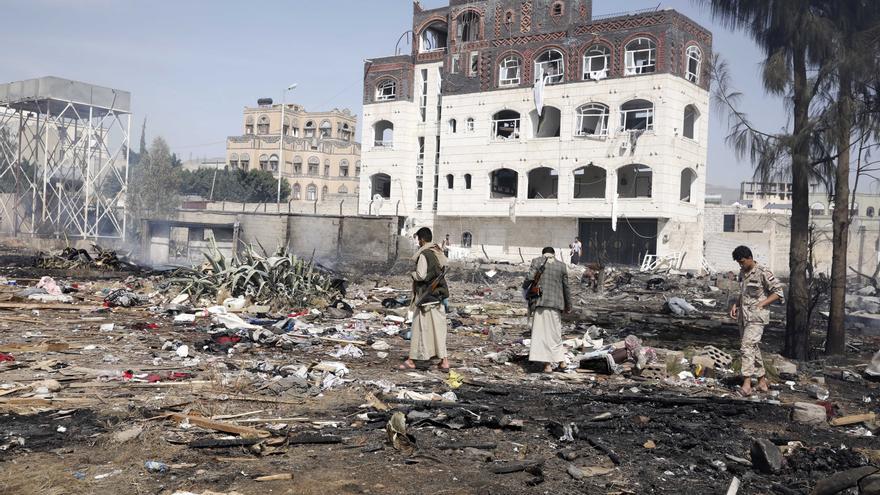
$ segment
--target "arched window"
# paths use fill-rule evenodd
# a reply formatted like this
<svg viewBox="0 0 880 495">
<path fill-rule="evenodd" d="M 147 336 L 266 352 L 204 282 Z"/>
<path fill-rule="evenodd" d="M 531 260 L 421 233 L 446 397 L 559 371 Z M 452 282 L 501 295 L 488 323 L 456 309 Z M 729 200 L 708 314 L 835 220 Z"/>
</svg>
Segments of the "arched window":
<svg viewBox="0 0 880 495">
<path fill-rule="evenodd" d="M 331 138 L 332 134 L 332 124 L 328 121 L 323 121 L 320 127 L 320 138 Z"/>
<path fill-rule="evenodd" d="M 493 114 L 493 130 L 492 135 L 493 139 L 519 139 L 520 135 L 520 114 L 512 110 L 503 110 Z"/>
<path fill-rule="evenodd" d="M 234 169 L 238 168 L 239 164 L 239 157 L 237 153 L 232 153 L 230 156 L 229 163 L 229 168 Z"/>
<path fill-rule="evenodd" d="M 361 161 L 359 160 L 356 161 L 355 170 L 355 177 L 360 176 L 361 170 Z"/>
<path fill-rule="evenodd" d="M 338 189 L 338 194 L 348 194 L 348 190 L 346 186 L 344 185 L 340 185 Z"/>
<path fill-rule="evenodd" d="M 374 197 L 377 195 L 385 199 L 390 199 L 391 195 L 391 179 L 388 174 L 378 173 L 371 176 L 371 190 Z"/>
<path fill-rule="evenodd" d="M 466 119 L 466 131 L 469 132 L 474 132 L 475 130 L 475 122 L 474 118 L 470 117 Z"/>
<path fill-rule="evenodd" d="M 632 164 L 617 169 L 617 191 L 619 198 L 650 198 L 652 195 L 652 172 L 651 168 L 645 165 L 637 164 Z"/>
<path fill-rule="evenodd" d="M 550 106 L 544 106 L 540 117 L 535 109 L 530 112 L 534 137 L 539 138 L 559 137 L 561 125 L 561 112 L 558 108 Z"/>
<path fill-rule="evenodd" d="M 251 115 L 246 118 L 245 129 L 245 134 L 251 135 L 254 134 L 254 117 Z"/>
<path fill-rule="evenodd" d="M 424 53 L 445 50 L 447 45 L 448 31 L 448 27 L 446 23 L 441 21 L 435 21 L 428 26 L 419 34 L 419 52 Z"/>
<path fill-rule="evenodd" d="M 308 172 L 307 170 L 308 175 L 315 176 L 319 174 L 319 170 L 320 162 L 319 158 L 315 156 L 311 156 L 308 160 Z"/>
<path fill-rule="evenodd" d="M 457 39 L 464 42 L 476 41 L 480 39 L 480 22 L 481 20 L 479 14 L 470 10 L 459 15 L 457 19 Z"/>
<path fill-rule="evenodd" d="M 872 218 L 875 216 L 875 208 L 872 206 L 870 206 L 866 208 L 866 216 Z"/>
<path fill-rule="evenodd" d="M 283 126 L 283 131 L 282 131 L 284 135 L 288 135 L 289 134 L 290 124 L 290 120 L 287 116 L 286 118 L 285 116 Z"/>
<path fill-rule="evenodd" d="M 692 83 L 699 84 L 702 56 L 702 51 L 696 46 L 692 45 L 687 48 L 686 53 L 687 66 L 686 73 L 686 79 Z"/>
<path fill-rule="evenodd" d="M 518 173 L 513 170 L 504 168 L 494 170 L 490 174 L 490 198 L 513 198 L 517 197 L 518 185 Z"/>
<path fill-rule="evenodd" d="M 825 215 L 825 206 L 822 202 L 818 202 L 810 205 L 810 214 L 814 216 L 820 216 Z"/>
<path fill-rule="evenodd" d="M 558 185 L 559 179 L 557 171 L 548 167 L 538 167 L 528 172 L 528 186 L 527 199 L 553 199 L 558 197 Z"/>
<path fill-rule="evenodd" d="M 453 134 L 455 134 L 457 130 L 457 120 L 455 119 L 450 119 L 448 122 L 449 132 Z"/>
<path fill-rule="evenodd" d="M 641 74 L 652 73 L 656 71 L 656 45 L 650 38 L 636 38 L 627 44 L 625 50 L 625 75 L 629 76 Z"/>
<path fill-rule="evenodd" d="M 587 199 L 604 198 L 606 195 L 606 187 L 607 173 L 605 169 L 591 164 L 574 170 L 574 199 Z"/>
<path fill-rule="evenodd" d="M 246 171 L 249 170 L 249 154 L 247 153 L 242 153 L 240 156 L 239 163 L 241 168 Z"/>
<path fill-rule="evenodd" d="M 309 184 L 306 189 L 306 200 L 309 201 L 316 201 L 317 199 L 317 186 L 314 184 Z"/>
<path fill-rule="evenodd" d="M 351 128 L 348 123 L 342 123 L 340 127 L 338 132 L 341 139 L 348 142 L 351 138 L 353 132 Z"/>
<path fill-rule="evenodd" d="M 265 115 L 261 115 L 257 122 L 257 134 L 264 135 L 269 133 L 269 118 Z"/>
<path fill-rule="evenodd" d="M 394 124 L 386 120 L 382 120 L 374 123 L 374 146 L 377 147 L 389 148 L 393 147 Z"/>
<path fill-rule="evenodd" d="M 261 154 L 259 158 L 259 169 L 262 170 L 267 170 L 269 166 L 269 159 L 268 155 L 264 154 Z"/>
<path fill-rule="evenodd" d="M 535 61 L 535 82 L 539 81 L 539 77 L 543 76 L 544 80 L 544 84 L 555 84 L 563 82 L 564 74 L 564 57 L 562 53 L 555 49 L 550 49 L 540 54 Z"/>
<path fill-rule="evenodd" d="M 349 163 L 347 160 L 343 159 L 340 163 L 339 168 L 339 176 L 342 177 L 348 177 L 349 175 Z"/>
<path fill-rule="evenodd" d="M 689 168 L 687 168 L 681 171 L 680 192 L 680 201 L 693 202 L 693 185 L 696 180 L 697 176 L 695 171 Z"/>
<path fill-rule="evenodd" d="M 297 155 L 293 159 L 293 173 L 296 174 L 302 174 L 302 169 L 303 161 L 302 157 Z"/>
<path fill-rule="evenodd" d="M 472 178 L 471 174 L 464 174 L 465 188 L 465 189 L 470 190 L 472 182 Z"/>
<path fill-rule="evenodd" d="M 329 177 L 330 173 L 330 161 L 329 159 L 325 159 L 324 164 L 324 175 L 325 177 Z"/>
<path fill-rule="evenodd" d="M 583 58 L 583 80 L 600 80 L 608 77 L 608 73 L 610 65 L 611 50 L 606 46 L 601 44 L 591 45 L 584 53 Z"/>
<path fill-rule="evenodd" d="M 269 169 L 273 172 L 277 172 L 278 170 L 279 163 L 279 159 L 277 155 L 274 154 L 269 157 Z"/>
<path fill-rule="evenodd" d="M 515 55 L 510 55 L 503 59 L 499 67 L 499 87 L 515 86 L 520 84 L 521 80 L 521 61 L 519 57 Z"/>
<path fill-rule="evenodd" d="M 307 138 L 311 138 L 315 137 L 316 128 L 316 124 L 312 121 L 307 121 L 304 127 L 304 137 Z"/>
<path fill-rule="evenodd" d="M 397 84 L 395 80 L 391 79 L 386 79 L 381 82 L 377 85 L 376 92 L 376 101 L 388 101 L 396 99 L 397 93 Z"/>
<path fill-rule="evenodd" d="M 652 102 L 645 100 L 638 99 L 636 100 L 631 100 L 623 104 L 620 108 L 620 115 L 621 127 L 625 130 L 653 130 L 654 111 L 654 107 Z"/>
<path fill-rule="evenodd" d="M 588 103 L 577 108 L 577 119 L 575 133 L 576 136 L 606 136 L 608 133 L 609 109 L 606 105 L 599 103 Z"/>
<path fill-rule="evenodd" d="M 295 200 L 300 200 L 301 198 L 301 186 L 298 182 L 293 185 L 292 192 L 292 199 Z"/>
<path fill-rule="evenodd" d="M 321 199 L 324 200 L 326 200 L 329 193 L 329 189 L 326 185 L 322 187 Z"/>
<path fill-rule="evenodd" d="M 558 17 L 563 15 L 564 11 L 564 1 L 558 0 L 551 5 L 550 10 L 550 15 L 554 17 Z"/>
<path fill-rule="evenodd" d="M 466 248 L 470 248 L 472 245 L 472 234 L 466 231 L 462 233 L 461 240 L 461 247 Z"/>
<path fill-rule="evenodd" d="M 696 124 L 699 114 L 699 113 L 694 105 L 687 105 L 684 110 L 683 121 L 683 128 L 682 135 L 686 138 L 695 139 L 695 132 Z"/>
<path fill-rule="evenodd" d="M 454 187 L 454 177 L 451 173 L 446 176 L 447 185 L 447 189 L 453 189 Z"/>
</svg>

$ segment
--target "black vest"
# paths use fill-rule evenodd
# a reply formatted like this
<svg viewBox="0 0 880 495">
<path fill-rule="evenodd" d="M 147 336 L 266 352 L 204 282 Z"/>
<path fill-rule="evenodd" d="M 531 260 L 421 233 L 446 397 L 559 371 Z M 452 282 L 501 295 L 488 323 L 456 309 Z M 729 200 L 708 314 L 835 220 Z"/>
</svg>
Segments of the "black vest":
<svg viewBox="0 0 880 495">
<path fill-rule="evenodd" d="M 427 291 L 441 271 L 441 267 L 436 253 L 431 249 L 426 249 L 420 254 L 425 256 L 427 264 L 427 275 L 425 281 L 419 281 L 415 282 L 416 289 L 419 296 Z M 433 292 L 423 300 L 422 304 L 433 302 L 439 302 L 449 297 L 449 292 L 445 275 L 439 282 Z"/>
</svg>

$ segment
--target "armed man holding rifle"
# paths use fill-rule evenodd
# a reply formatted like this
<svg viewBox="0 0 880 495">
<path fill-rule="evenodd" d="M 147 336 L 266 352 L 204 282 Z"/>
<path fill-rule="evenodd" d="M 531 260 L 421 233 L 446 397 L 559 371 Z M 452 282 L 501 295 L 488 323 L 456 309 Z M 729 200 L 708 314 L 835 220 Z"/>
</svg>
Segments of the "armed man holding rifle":
<svg viewBox="0 0 880 495">
<path fill-rule="evenodd" d="M 448 261 L 441 248 L 432 241 L 432 231 L 425 226 L 415 233 L 420 247 L 412 259 L 416 263 L 415 270 L 411 274 L 413 281 L 413 321 L 411 345 L 409 356 L 399 368 L 404 370 L 416 368 L 414 360 L 429 360 L 435 357 L 440 358 L 439 369 L 445 371 L 450 368 L 446 346 L 447 328 L 445 313 L 441 302 L 450 296 L 445 276 L 446 268 Z"/>
<path fill-rule="evenodd" d="M 528 277 L 523 287 L 526 292 L 525 296 L 529 304 L 529 313 L 532 318 L 532 328 L 529 360 L 544 363 L 544 373 L 552 372 L 554 363 L 558 363 L 560 370 L 565 371 L 564 352 L 562 342 L 561 311 L 571 312 L 571 303 L 566 264 L 555 259 L 555 250 L 551 247 L 545 247 L 542 252 L 542 256 L 532 260 Z"/>
</svg>

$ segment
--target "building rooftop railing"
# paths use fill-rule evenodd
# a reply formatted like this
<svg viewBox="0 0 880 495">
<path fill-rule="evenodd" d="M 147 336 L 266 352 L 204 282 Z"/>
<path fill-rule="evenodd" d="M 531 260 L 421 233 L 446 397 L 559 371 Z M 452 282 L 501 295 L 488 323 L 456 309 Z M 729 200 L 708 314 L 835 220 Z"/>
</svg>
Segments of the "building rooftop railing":
<svg viewBox="0 0 880 495">
<path fill-rule="evenodd" d="M 606 14 L 601 15 L 592 17 L 592 21 L 603 20 L 616 17 L 631 16 L 661 11 L 660 4 L 655 7 L 642 9 L 633 11 L 624 11 Z"/>
</svg>

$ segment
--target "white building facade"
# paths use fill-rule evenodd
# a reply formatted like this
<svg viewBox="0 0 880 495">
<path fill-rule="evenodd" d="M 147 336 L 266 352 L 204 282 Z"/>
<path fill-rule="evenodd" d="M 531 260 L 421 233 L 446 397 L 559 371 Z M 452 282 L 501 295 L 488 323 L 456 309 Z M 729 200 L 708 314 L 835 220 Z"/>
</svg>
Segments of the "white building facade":
<svg viewBox="0 0 880 495">
<path fill-rule="evenodd" d="M 579 236 L 585 246 L 584 260 L 637 265 L 648 254 L 684 253 L 682 268 L 698 269 L 701 261 L 703 234 L 702 219 L 708 136 L 708 69 L 712 35 L 685 17 L 669 9 L 593 20 L 590 1 L 525 2 L 508 0 L 452 1 L 448 7 L 425 11 L 415 4 L 413 53 L 366 62 L 360 213 L 408 216 L 407 228 L 432 227 L 438 239 L 448 233 L 459 254 L 514 260 L 535 256 L 543 246 L 563 247 Z"/>
</svg>

